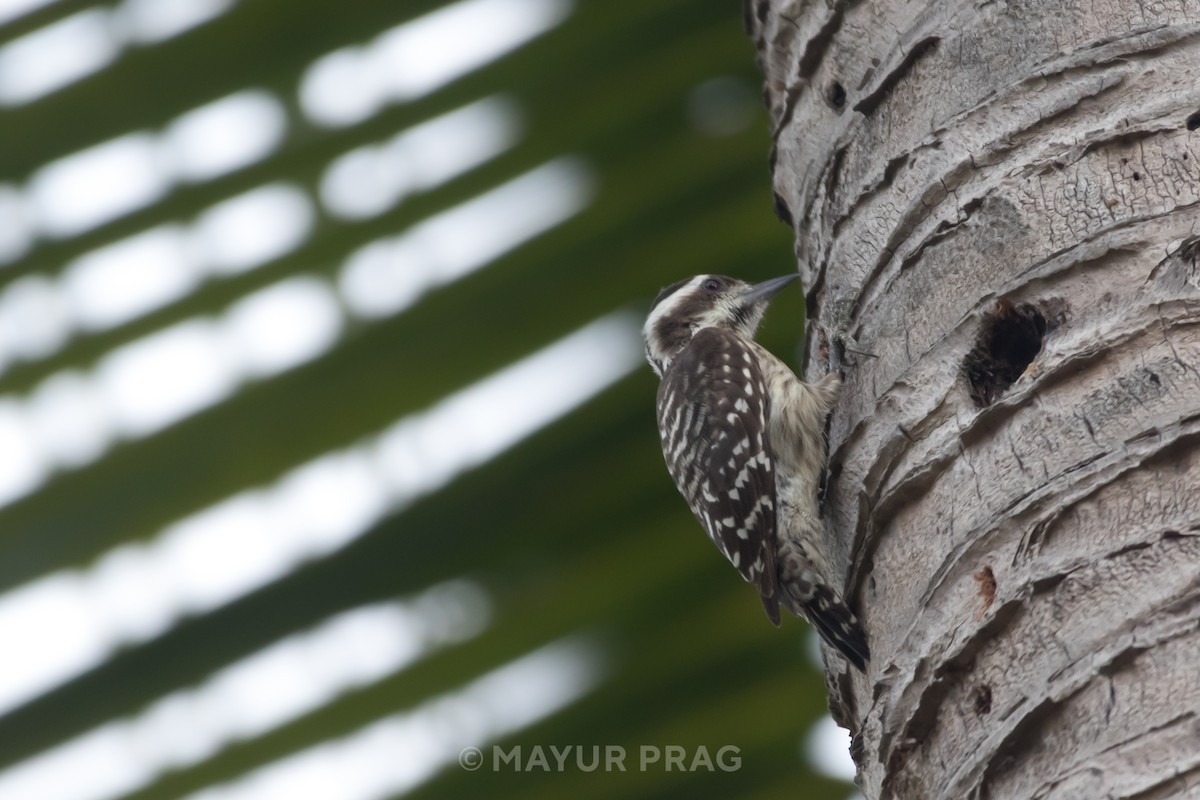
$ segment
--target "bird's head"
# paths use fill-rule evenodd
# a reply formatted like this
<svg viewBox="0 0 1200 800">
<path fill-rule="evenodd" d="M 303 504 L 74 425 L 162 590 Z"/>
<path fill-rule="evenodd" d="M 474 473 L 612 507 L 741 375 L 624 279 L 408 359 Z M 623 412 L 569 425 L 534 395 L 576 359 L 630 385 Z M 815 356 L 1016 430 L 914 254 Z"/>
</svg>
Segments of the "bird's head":
<svg viewBox="0 0 1200 800">
<path fill-rule="evenodd" d="M 662 289 L 652 304 L 643 329 L 646 357 L 656 374 L 661 376 L 675 356 L 685 348 L 697 332 L 708 327 L 724 328 L 749 338 L 753 336 L 772 297 L 798 276 L 791 274 L 754 285 L 723 275 L 700 275 L 682 280 Z"/>
</svg>

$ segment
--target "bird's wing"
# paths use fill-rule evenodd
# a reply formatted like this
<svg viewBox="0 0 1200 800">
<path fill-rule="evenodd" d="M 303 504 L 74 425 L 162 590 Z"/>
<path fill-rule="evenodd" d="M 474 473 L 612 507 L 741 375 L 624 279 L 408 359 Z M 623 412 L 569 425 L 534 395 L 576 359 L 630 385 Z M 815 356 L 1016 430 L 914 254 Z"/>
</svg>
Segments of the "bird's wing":
<svg viewBox="0 0 1200 800">
<path fill-rule="evenodd" d="M 680 355 L 673 359 L 659 387 L 659 430 L 664 454 L 671 477 L 712 540 L 748 581 L 757 586 L 769 617 L 777 624 L 779 620 L 775 555 L 776 515 L 775 460 L 766 431 L 770 410 L 767 386 L 754 352 L 734 333 L 708 327 L 698 332 Z"/>
</svg>

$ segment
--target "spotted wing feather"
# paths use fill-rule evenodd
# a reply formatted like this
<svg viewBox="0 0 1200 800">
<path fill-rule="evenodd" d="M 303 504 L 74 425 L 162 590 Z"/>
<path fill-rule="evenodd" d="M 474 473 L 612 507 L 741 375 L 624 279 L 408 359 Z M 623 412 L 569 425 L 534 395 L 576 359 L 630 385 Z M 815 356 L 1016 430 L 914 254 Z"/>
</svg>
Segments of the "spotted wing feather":
<svg viewBox="0 0 1200 800">
<path fill-rule="evenodd" d="M 771 406 L 766 384 L 754 353 L 732 332 L 707 327 L 697 333 L 664 373 L 658 395 L 658 423 L 666 464 L 675 484 L 712 540 L 748 581 L 758 588 L 766 612 L 775 624 L 779 624 L 775 544 L 776 526 L 775 459 L 765 432 Z"/>
</svg>

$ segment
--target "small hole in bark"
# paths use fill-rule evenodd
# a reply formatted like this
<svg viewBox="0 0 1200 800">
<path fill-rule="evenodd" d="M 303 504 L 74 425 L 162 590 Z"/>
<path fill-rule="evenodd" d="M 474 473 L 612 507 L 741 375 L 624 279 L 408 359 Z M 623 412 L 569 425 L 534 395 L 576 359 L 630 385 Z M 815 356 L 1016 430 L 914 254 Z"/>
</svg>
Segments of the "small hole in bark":
<svg viewBox="0 0 1200 800">
<path fill-rule="evenodd" d="M 1200 111 L 1190 115 L 1186 121 L 1186 126 L 1189 131 L 1194 131 L 1200 128 Z"/>
<path fill-rule="evenodd" d="M 1140 181 L 1141 177 L 1140 173 L 1135 171 L 1134 173 L 1133 171 L 1132 177 L 1134 181 Z"/>
<path fill-rule="evenodd" d="M 782 196 L 777 191 L 774 195 L 774 212 L 779 219 L 790 227 L 794 225 L 793 218 L 790 209 Z"/>
<path fill-rule="evenodd" d="M 832 108 L 840 110 L 844 106 L 846 99 L 846 90 L 840 82 L 834 81 L 827 88 L 825 95 L 825 100 Z"/>
<path fill-rule="evenodd" d="M 994 601 L 997 588 L 997 584 L 994 573 L 989 564 L 981 568 L 972 575 L 979 584 L 979 591 L 981 596 L 984 600 L 984 610 L 986 611 Z"/>
<path fill-rule="evenodd" d="M 1024 372 L 1040 352 L 1048 326 L 1046 317 L 1039 308 L 1031 304 L 1014 305 L 1006 300 L 1000 300 L 993 311 L 985 316 L 977 342 L 964 362 L 964 369 L 970 388 L 970 396 L 977 406 L 985 407 L 991 404 L 1007 390 Z"/>
<path fill-rule="evenodd" d="M 975 687 L 972 693 L 975 712 L 981 717 L 991 712 L 992 707 L 992 692 L 989 686 L 982 684 Z"/>
<path fill-rule="evenodd" d="M 830 465 L 828 469 L 824 471 L 817 488 L 818 506 L 818 516 L 824 519 L 827 508 L 827 497 L 830 484 L 836 481 L 841 471 L 841 465 L 839 461 Z M 825 431 L 826 439 L 828 439 L 831 420 L 827 418 L 825 426 Z"/>
</svg>

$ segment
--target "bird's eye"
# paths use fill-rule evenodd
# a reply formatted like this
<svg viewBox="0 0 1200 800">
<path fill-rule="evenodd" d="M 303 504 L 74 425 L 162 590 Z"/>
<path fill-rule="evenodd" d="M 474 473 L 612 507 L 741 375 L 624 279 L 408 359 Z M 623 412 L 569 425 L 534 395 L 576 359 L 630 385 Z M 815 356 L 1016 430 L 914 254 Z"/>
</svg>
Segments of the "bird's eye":
<svg viewBox="0 0 1200 800">
<path fill-rule="evenodd" d="M 703 288 L 709 291 L 719 291 L 724 287 L 720 280 L 710 278 L 704 281 Z"/>
</svg>

